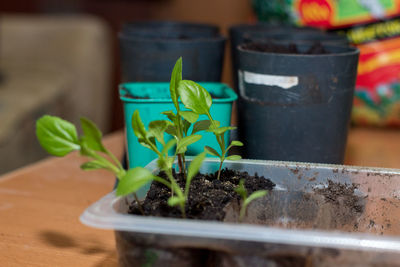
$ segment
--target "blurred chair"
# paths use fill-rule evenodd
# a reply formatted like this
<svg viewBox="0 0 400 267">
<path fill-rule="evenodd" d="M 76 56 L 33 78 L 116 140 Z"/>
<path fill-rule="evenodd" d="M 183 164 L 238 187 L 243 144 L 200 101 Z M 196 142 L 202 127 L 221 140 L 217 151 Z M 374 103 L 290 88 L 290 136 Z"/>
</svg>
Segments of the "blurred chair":
<svg viewBox="0 0 400 267">
<path fill-rule="evenodd" d="M 112 99 L 111 82 L 112 59 L 111 42 L 111 31 L 104 21 L 89 15 L 59 16 L 16 16 L 2 16 L 0 23 L 0 71 L 1 75 L 0 92 L 0 174 L 35 161 L 46 156 L 45 152 L 41 149 L 36 139 L 35 130 L 35 120 L 46 113 L 60 116 L 75 123 L 79 123 L 79 117 L 84 116 L 94 121 L 103 132 L 108 132 L 109 128 Z"/>
</svg>

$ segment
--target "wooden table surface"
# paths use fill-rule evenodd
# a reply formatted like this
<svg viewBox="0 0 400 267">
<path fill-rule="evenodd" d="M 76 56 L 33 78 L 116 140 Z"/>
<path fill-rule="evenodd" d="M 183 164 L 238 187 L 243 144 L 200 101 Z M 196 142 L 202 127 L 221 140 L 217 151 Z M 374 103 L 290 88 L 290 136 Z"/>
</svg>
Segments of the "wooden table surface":
<svg viewBox="0 0 400 267">
<path fill-rule="evenodd" d="M 19 266 L 38 266 L 42 267 L 65 266 L 118 266 L 114 237 L 112 231 L 89 228 L 79 222 L 79 216 L 89 204 L 93 203 L 112 189 L 114 182 L 114 176 L 103 171 L 84 172 L 79 169 L 79 165 L 85 161 L 75 152 L 63 158 L 50 158 L 7 174 L 0 177 L 0 267 Z M 400 168 L 400 130 L 352 129 L 350 133 L 346 158 L 346 163 L 351 165 Z M 121 156 L 123 152 L 123 132 L 118 132 L 105 138 L 106 146 L 117 155 Z"/>
</svg>

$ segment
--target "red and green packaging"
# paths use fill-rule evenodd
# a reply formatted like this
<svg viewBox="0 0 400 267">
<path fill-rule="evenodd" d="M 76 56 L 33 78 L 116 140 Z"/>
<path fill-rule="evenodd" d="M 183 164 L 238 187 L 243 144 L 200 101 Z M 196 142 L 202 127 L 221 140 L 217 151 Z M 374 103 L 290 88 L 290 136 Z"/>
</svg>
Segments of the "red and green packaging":
<svg viewBox="0 0 400 267">
<path fill-rule="evenodd" d="M 273 7 L 272 2 L 279 3 L 285 6 L 284 10 L 289 13 L 286 21 L 300 25 L 311 26 L 346 34 L 351 43 L 357 46 L 360 50 L 360 55 L 352 117 L 353 123 L 357 125 L 384 126 L 400 127 L 400 0 L 279 0 L 255 0 L 253 2 L 258 16 L 261 20 L 268 17 L 268 7 Z M 264 8 L 261 13 L 259 6 Z M 274 12 L 278 12 L 275 7 Z"/>
</svg>

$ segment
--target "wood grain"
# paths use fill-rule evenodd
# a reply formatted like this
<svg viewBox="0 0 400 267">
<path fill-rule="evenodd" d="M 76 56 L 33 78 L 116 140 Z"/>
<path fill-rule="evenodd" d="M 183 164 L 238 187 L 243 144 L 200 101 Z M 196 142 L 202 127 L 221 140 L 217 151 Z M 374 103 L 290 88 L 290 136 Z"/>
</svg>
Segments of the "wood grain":
<svg viewBox="0 0 400 267">
<path fill-rule="evenodd" d="M 94 202 L 113 189 L 115 176 L 103 171 L 85 172 L 79 169 L 79 165 L 85 161 L 77 153 L 73 153 L 64 158 L 51 158 L 0 177 L 0 266 L 52 266 L 118 266 L 113 232 L 86 227 L 79 222 L 79 217 L 88 205 Z M 106 145 L 117 155 L 122 155 L 123 145 L 122 133 L 118 133 L 106 138 Z"/>
<path fill-rule="evenodd" d="M 349 165 L 392 168 L 400 168 L 400 130 L 392 129 L 357 128 L 353 128 L 350 132 L 348 140 L 345 163 Z"/>
</svg>

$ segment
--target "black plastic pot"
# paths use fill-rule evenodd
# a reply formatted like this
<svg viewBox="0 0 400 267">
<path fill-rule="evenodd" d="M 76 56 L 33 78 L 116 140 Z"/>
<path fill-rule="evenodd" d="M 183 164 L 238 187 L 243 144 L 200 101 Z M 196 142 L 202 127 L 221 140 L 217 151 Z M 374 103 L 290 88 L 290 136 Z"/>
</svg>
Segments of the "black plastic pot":
<svg viewBox="0 0 400 267">
<path fill-rule="evenodd" d="M 238 89 L 237 76 L 238 57 L 237 52 L 237 47 L 240 45 L 251 41 L 252 36 L 259 38 L 269 34 L 278 34 L 285 33 L 289 34 L 293 32 L 316 33 L 321 32 L 321 30 L 315 28 L 307 27 L 298 27 L 286 25 L 275 25 L 259 23 L 257 24 L 241 24 L 230 27 L 229 32 L 230 44 L 232 63 L 232 69 L 234 84 L 234 89 L 237 90 Z"/>
<path fill-rule="evenodd" d="M 147 21 L 145 22 L 132 22 L 124 24 L 122 28 L 122 33 L 128 35 L 134 35 L 143 37 L 154 38 L 204 38 L 215 37 L 219 35 L 219 29 L 217 26 L 209 24 L 174 22 L 176 21 Z"/>
<path fill-rule="evenodd" d="M 177 59 L 182 56 L 184 65 L 183 72 L 183 78 L 198 81 L 210 81 L 219 82 L 221 78 L 225 44 L 225 38 L 218 34 L 218 28 L 212 25 L 174 22 L 140 22 L 125 25 L 119 36 L 121 52 L 122 76 L 123 82 L 153 81 L 154 82 L 169 81 L 172 69 Z"/>
<path fill-rule="evenodd" d="M 314 43 L 318 42 L 325 45 L 342 46 L 348 46 L 349 42 L 346 36 L 335 33 L 329 33 L 321 31 L 293 31 L 283 31 L 279 32 L 275 31 L 265 32 L 248 32 L 243 35 L 244 43 L 255 42 L 259 42 L 272 41 L 278 43 L 298 43 L 307 44 Z"/>
<path fill-rule="evenodd" d="M 274 25 L 262 23 L 256 24 L 241 24 L 230 27 L 229 31 L 230 41 L 233 49 L 237 47 L 238 45 L 243 44 L 246 40 L 246 35 L 262 36 L 265 34 L 280 34 L 284 33 L 286 34 L 290 34 L 294 32 L 303 33 L 321 33 L 322 31 L 316 28 L 308 27 L 299 27 L 287 25 Z"/>
<path fill-rule="evenodd" d="M 359 51 L 355 48 L 336 46 L 323 46 L 328 53 L 315 55 L 305 54 L 286 54 L 252 51 L 246 50 L 246 45 L 241 45 L 239 49 L 238 67 L 239 71 L 239 89 L 240 94 L 238 107 L 239 123 L 239 139 L 245 143 L 243 154 L 244 158 L 280 160 L 323 163 L 343 163 L 351 112 L 357 69 Z M 298 49 L 303 52 L 309 49 L 311 45 L 299 45 Z"/>
</svg>

